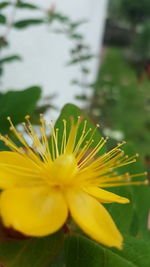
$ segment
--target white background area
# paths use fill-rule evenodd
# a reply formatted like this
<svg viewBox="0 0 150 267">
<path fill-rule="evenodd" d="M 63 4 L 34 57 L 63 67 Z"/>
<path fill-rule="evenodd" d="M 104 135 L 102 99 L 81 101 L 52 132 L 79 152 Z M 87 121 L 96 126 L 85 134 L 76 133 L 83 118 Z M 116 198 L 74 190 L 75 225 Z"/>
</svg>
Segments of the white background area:
<svg viewBox="0 0 150 267">
<path fill-rule="evenodd" d="M 60 109 L 65 103 L 70 102 L 77 103 L 74 99 L 75 94 L 80 93 L 80 89 L 71 85 L 70 82 L 73 78 L 80 77 L 80 74 L 78 66 L 67 67 L 66 64 L 69 58 L 69 49 L 74 46 L 72 42 L 62 35 L 51 33 L 45 25 L 35 26 L 22 30 L 12 30 L 9 34 L 10 47 L 2 53 L 6 55 L 19 54 L 23 58 L 23 62 L 14 62 L 5 66 L 5 71 L 2 82 L 5 91 L 10 90 L 17 90 L 24 89 L 35 84 L 43 87 L 43 96 L 55 93 L 59 96 L 54 101 Z M 106 13 L 107 0 L 58 0 L 54 1 L 50 0 L 30 0 L 33 4 L 38 4 L 44 8 L 49 8 L 53 4 L 55 4 L 57 10 L 68 16 L 74 21 L 83 19 L 87 19 L 87 23 L 81 26 L 81 31 L 84 35 L 87 43 L 91 46 L 92 51 L 97 57 L 91 62 L 90 67 L 92 71 L 90 75 L 90 80 L 94 81 L 100 60 L 100 52 L 103 32 Z M 39 19 L 41 12 L 24 10 L 16 13 L 16 19 L 30 18 L 34 17 Z"/>
</svg>

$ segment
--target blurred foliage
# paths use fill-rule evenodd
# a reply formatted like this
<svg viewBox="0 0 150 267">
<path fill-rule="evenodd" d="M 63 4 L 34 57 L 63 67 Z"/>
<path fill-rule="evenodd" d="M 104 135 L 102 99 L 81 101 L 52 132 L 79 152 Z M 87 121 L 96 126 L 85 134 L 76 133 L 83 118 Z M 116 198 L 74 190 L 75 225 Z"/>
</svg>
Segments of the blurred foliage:
<svg viewBox="0 0 150 267">
<path fill-rule="evenodd" d="M 41 25 L 46 25 L 50 33 L 58 34 L 62 34 L 69 40 L 71 40 L 73 45 L 69 52 L 70 56 L 66 65 L 68 66 L 77 65 L 79 68 L 81 74 L 80 77 L 74 77 L 70 83 L 75 86 L 83 89 L 82 94 L 85 88 L 86 89 L 90 87 L 90 85 L 87 78 L 90 71 L 89 62 L 93 59 L 94 55 L 91 51 L 90 46 L 87 44 L 83 34 L 79 30 L 80 27 L 88 21 L 85 20 L 73 21 L 67 16 L 57 11 L 53 5 L 45 9 L 44 9 L 35 3 L 34 4 L 24 0 L 17 0 L 11 1 L 2 1 L 0 4 L 0 23 L 3 24 L 3 33 L 0 37 L 0 49 L 5 51 L 5 56 L 1 55 L 0 60 L 0 68 L 1 84 L 2 82 L 2 76 L 4 72 L 5 64 L 7 64 L 21 59 L 21 56 L 16 54 L 12 55 L 6 54 L 9 49 L 10 44 L 8 38 L 10 31 L 14 28 L 20 31 L 26 29 L 30 27 Z M 27 18 L 20 19 L 16 19 L 16 14 L 21 13 L 25 8 L 28 12 Z M 52 108 L 55 106 L 51 103 L 50 107 Z M 47 104 L 44 109 L 49 108 Z M 79 100 L 81 96 L 77 96 Z M 85 91 L 84 95 L 87 93 Z M 34 14 L 34 17 L 31 15 Z"/>
<path fill-rule="evenodd" d="M 133 26 L 137 25 L 141 23 L 149 20 L 150 10 L 150 4 L 149 0 L 138 1 L 134 0 L 111 0 L 109 3 L 109 16 L 115 20 L 121 19 L 121 20 L 125 21 Z"/>
<path fill-rule="evenodd" d="M 129 1 L 131 0 L 120 0 L 120 7 L 121 15 L 123 15 L 132 25 L 136 25 L 141 23 L 142 22 L 149 20 L 150 10 L 150 1 L 148 0 L 137 1 L 135 0 Z"/>
<path fill-rule="evenodd" d="M 149 69 L 149 64 L 150 57 L 149 53 L 150 41 L 150 0 L 138 1 L 134 0 L 130 1 L 126 0 L 113 0 L 109 2 L 109 10 L 107 19 L 105 35 L 104 39 L 104 43 L 109 46 L 114 46 L 125 47 L 127 50 L 127 58 L 129 62 L 136 71 L 138 77 L 142 75 L 145 72 L 148 72 L 149 77 L 149 70 L 147 71 L 147 65 Z"/>
<path fill-rule="evenodd" d="M 125 60 L 123 52 L 117 48 L 109 48 L 106 54 L 105 59 L 99 73 L 97 83 L 95 84 L 95 88 L 91 102 L 90 112 L 92 110 L 94 118 L 95 116 L 98 122 L 99 121 L 103 122 L 103 126 L 107 128 L 111 128 L 113 130 L 120 130 L 125 134 L 125 138 L 128 140 L 134 141 L 135 145 L 137 145 L 137 150 L 144 155 L 149 154 L 149 148 L 147 144 L 150 142 L 150 128 L 149 124 L 150 120 L 149 103 L 149 96 L 150 82 L 146 78 L 142 83 L 137 80 L 135 71 L 131 68 L 126 60 Z"/>
<path fill-rule="evenodd" d="M 93 117 L 102 122 L 104 127 L 112 130 L 121 132 L 126 139 L 134 142 L 139 152 L 145 156 L 149 156 L 149 150 L 148 145 L 150 141 L 150 88 L 150 36 L 150 4 L 149 0 L 140 1 L 117 0 L 109 1 L 109 9 L 104 37 L 104 44 L 105 48 L 103 49 L 104 59 L 99 71 L 97 80 L 93 87 L 93 94 L 90 105 L 89 112 L 92 111 Z"/>
</svg>

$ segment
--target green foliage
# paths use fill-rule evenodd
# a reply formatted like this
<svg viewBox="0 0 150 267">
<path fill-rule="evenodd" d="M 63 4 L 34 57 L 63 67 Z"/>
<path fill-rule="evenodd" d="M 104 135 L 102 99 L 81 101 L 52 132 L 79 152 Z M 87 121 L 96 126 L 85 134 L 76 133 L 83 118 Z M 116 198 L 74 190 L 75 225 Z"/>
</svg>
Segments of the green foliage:
<svg viewBox="0 0 150 267">
<path fill-rule="evenodd" d="M 82 266 L 91 267 L 110 267 L 114 266 L 125 267 L 149 267 L 150 259 L 150 242 L 148 241 L 137 239 L 133 237 L 126 237 L 124 244 L 124 249 L 119 251 L 120 250 L 111 250 L 100 245 L 92 241 L 87 238 L 77 235 L 71 235 L 66 240 L 65 249 L 65 253 L 66 267 L 84 267 Z"/>
<path fill-rule="evenodd" d="M 137 64 L 141 64 L 142 63 L 146 64 L 148 59 L 150 58 L 150 21 L 147 22 L 142 24 L 141 30 L 139 34 L 137 34 L 135 40 L 134 39 L 132 44 L 131 51 L 131 61 L 133 57 L 133 61 L 137 62 Z"/>
<path fill-rule="evenodd" d="M 45 267 L 50 266 L 50 265 L 53 261 L 59 252 L 61 248 L 63 240 L 63 237 L 61 232 L 57 232 L 59 233 L 52 235 L 48 237 L 40 238 L 30 238 L 27 240 L 17 241 L 13 241 L 5 242 L 0 244 L 0 263 L 5 266 L 10 267 L 33 267 L 31 266 L 38 267 Z"/>
<path fill-rule="evenodd" d="M 94 57 L 92 56 L 94 55 L 87 54 L 88 55 L 84 55 L 79 58 L 80 57 L 75 58 L 68 62 L 69 65 L 75 64 L 75 63 L 79 62 L 83 61 L 81 62 L 86 61 Z"/>
<path fill-rule="evenodd" d="M 16 7 L 19 8 L 25 9 L 38 10 L 39 8 L 39 7 L 33 4 L 27 2 L 19 1 L 16 3 Z"/>
<path fill-rule="evenodd" d="M 12 56 L 8 56 L 0 59 L 0 64 L 7 63 L 9 63 L 17 60 L 21 60 L 21 57 L 17 55 L 10 55 Z"/>
<path fill-rule="evenodd" d="M 0 3 L 0 9 L 4 9 L 6 7 L 10 5 L 10 2 L 8 1 L 4 1 Z"/>
<path fill-rule="evenodd" d="M 39 99 L 41 94 L 41 89 L 42 88 L 34 86 L 36 87 L 31 87 L 22 91 L 10 91 L 6 93 L 1 93 L 0 96 L 0 121 L 0 125 L 1 133 L 7 133 L 9 128 L 9 124 L 7 120 L 8 115 L 12 118 L 14 125 L 21 123 L 24 119 L 24 116 L 28 114 L 32 114 Z"/>
<path fill-rule="evenodd" d="M 4 15 L 0 14 L 0 24 L 6 24 L 6 17 Z"/>
<path fill-rule="evenodd" d="M 121 0 L 121 4 L 120 5 L 122 13 L 122 15 L 126 17 L 132 24 L 139 24 L 141 22 L 148 20 L 150 15 L 150 2 L 149 0 L 145 0 L 139 1 L 135 0 L 129 1 L 131 0 Z"/>
<path fill-rule="evenodd" d="M 44 22 L 43 18 L 38 18 L 36 19 L 28 19 L 20 20 L 14 23 L 13 26 L 18 29 L 21 29 L 26 28 L 30 26 L 38 25 L 44 23 Z"/>
<path fill-rule="evenodd" d="M 139 83 L 134 70 L 125 60 L 123 53 L 121 50 L 115 48 L 111 48 L 107 50 L 107 51 L 105 60 L 101 68 L 95 88 L 91 105 L 91 110 L 93 110 L 97 107 L 99 113 L 96 120 L 103 122 L 105 126 L 110 128 L 114 130 L 121 130 L 125 134 L 125 138 L 134 142 L 137 147 L 137 152 L 144 154 L 149 154 L 149 149 L 147 145 L 150 140 L 149 129 L 147 125 L 150 118 L 149 114 L 146 110 L 146 108 L 148 101 L 149 90 L 150 86 L 149 81 L 145 80 L 143 83 Z"/>
</svg>

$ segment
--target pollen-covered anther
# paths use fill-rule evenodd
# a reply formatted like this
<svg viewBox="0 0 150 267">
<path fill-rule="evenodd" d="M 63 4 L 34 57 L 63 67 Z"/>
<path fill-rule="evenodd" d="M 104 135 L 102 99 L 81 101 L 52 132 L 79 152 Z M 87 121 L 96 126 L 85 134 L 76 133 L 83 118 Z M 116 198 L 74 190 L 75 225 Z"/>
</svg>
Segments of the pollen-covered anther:
<svg viewBox="0 0 150 267">
<path fill-rule="evenodd" d="M 30 118 L 30 115 L 26 115 L 25 118 L 27 120 L 31 119 Z"/>
</svg>

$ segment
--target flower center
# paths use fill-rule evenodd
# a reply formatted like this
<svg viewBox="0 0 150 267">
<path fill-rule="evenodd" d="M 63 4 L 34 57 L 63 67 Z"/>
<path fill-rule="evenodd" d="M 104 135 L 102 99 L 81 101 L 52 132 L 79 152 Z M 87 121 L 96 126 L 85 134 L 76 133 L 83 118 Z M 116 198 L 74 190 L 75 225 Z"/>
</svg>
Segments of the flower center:
<svg viewBox="0 0 150 267">
<path fill-rule="evenodd" d="M 78 170 L 77 164 L 76 160 L 74 156 L 70 154 L 66 154 L 68 155 L 61 155 L 50 164 L 52 165 L 46 166 L 46 170 L 48 181 L 51 185 L 51 183 L 55 186 L 61 187 L 64 186 L 68 185 L 72 185 L 74 181 L 73 177 L 77 174 Z"/>
</svg>

